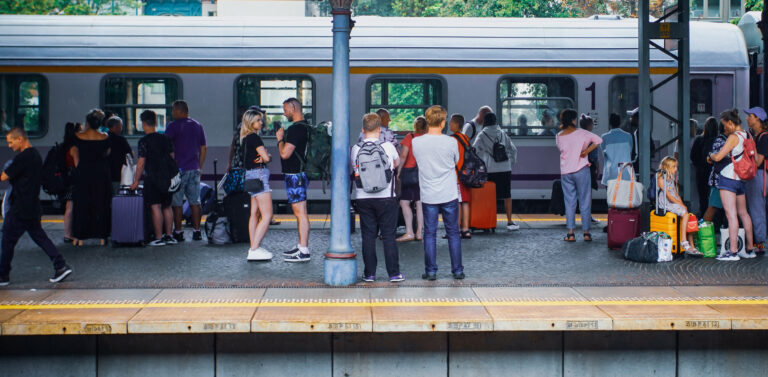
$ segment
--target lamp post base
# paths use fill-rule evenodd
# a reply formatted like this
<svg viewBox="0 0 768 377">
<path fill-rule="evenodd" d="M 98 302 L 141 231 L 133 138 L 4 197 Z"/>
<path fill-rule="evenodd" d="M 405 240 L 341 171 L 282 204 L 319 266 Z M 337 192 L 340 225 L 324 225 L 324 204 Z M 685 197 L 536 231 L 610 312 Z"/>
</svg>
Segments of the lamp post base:
<svg viewBox="0 0 768 377">
<path fill-rule="evenodd" d="M 336 286 L 347 286 L 357 282 L 357 259 L 344 259 L 330 258 L 326 257 L 324 260 L 324 282 L 329 285 Z"/>
</svg>

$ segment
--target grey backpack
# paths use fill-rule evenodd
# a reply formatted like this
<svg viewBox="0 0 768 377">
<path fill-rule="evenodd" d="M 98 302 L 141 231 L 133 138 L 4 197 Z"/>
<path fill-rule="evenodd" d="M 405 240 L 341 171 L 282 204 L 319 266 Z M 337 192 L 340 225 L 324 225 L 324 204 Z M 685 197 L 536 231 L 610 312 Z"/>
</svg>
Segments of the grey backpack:
<svg viewBox="0 0 768 377">
<path fill-rule="evenodd" d="M 377 193 L 392 186 L 392 172 L 389 159 L 382 146 L 382 141 L 364 141 L 356 144 L 360 148 L 355 159 L 355 180 L 357 187 L 368 193 Z"/>
</svg>

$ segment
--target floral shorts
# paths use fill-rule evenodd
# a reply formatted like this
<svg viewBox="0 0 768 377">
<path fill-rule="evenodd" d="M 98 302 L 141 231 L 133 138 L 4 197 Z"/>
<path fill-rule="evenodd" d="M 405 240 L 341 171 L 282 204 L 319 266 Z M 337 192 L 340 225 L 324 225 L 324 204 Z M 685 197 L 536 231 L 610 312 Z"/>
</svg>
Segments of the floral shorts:
<svg viewBox="0 0 768 377">
<path fill-rule="evenodd" d="M 285 182 L 287 199 L 289 204 L 299 203 L 307 200 L 307 191 L 309 180 L 304 172 L 297 174 L 285 174 Z"/>
</svg>

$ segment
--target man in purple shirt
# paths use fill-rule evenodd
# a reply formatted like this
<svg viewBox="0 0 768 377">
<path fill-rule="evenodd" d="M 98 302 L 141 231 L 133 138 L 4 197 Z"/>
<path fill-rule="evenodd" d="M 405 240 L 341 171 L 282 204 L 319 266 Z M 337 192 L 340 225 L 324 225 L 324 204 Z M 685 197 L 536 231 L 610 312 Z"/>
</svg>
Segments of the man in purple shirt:
<svg viewBox="0 0 768 377">
<path fill-rule="evenodd" d="M 189 111 L 188 104 L 182 100 L 178 100 L 173 103 L 172 112 L 174 120 L 166 126 L 165 135 L 172 140 L 175 153 L 175 159 L 181 172 L 181 184 L 178 192 L 174 194 L 172 202 L 175 226 L 173 237 L 180 242 L 184 240 L 184 235 L 182 227 L 182 207 L 185 196 L 190 205 L 192 221 L 194 229 L 193 240 L 202 240 L 202 235 L 200 229 L 201 214 L 200 195 L 200 180 L 202 168 L 206 155 L 206 137 L 202 125 L 194 119 L 189 118 Z"/>
</svg>

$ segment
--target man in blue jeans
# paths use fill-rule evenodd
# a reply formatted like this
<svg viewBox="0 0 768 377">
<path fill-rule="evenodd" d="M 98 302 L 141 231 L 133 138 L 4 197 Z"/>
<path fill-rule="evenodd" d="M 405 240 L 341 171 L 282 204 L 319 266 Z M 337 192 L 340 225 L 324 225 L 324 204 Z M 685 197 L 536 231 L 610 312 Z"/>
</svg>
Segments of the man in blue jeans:
<svg viewBox="0 0 768 377">
<path fill-rule="evenodd" d="M 182 207 L 185 196 L 190 205 L 192 222 L 194 230 L 192 239 L 198 241 L 203 239 L 200 229 L 201 214 L 200 191 L 200 181 L 202 169 L 205 159 L 207 150 L 205 133 L 201 124 L 195 120 L 189 117 L 189 106 L 184 100 L 176 100 L 172 106 L 174 121 L 167 125 L 165 135 L 172 141 L 177 164 L 181 172 L 181 182 L 179 191 L 174 194 L 172 204 L 174 215 L 175 228 L 173 236 L 178 242 L 184 241 L 184 235 L 182 227 Z"/>
<path fill-rule="evenodd" d="M 419 168 L 419 184 L 425 221 L 424 228 L 425 272 L 421 278 L 428 280 L 436 280 L 437 265 L 436 260 L 436 235 L 438 220 L 438 214 L 442 214 L 448 240 L 452 267 L 452 272 L 454 279 L 463 279 L 465 276 L 461 259 L 461 247 L 458 223 L 459 217 L 459 207 L 458 203 L 459 193 L 456 165 L 459 159 L 458 145 L 456 139 L 442 133 L 446 123 L 447 112 L 442 106 L 436 105 L 427 109 L 425 113 L 428 126 L 427 134 L 413 140 L 413 153 Z"/>
</svg>

